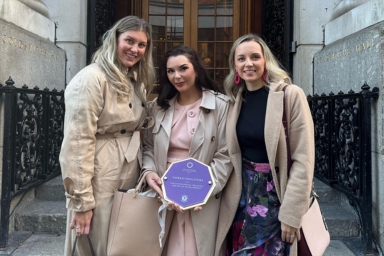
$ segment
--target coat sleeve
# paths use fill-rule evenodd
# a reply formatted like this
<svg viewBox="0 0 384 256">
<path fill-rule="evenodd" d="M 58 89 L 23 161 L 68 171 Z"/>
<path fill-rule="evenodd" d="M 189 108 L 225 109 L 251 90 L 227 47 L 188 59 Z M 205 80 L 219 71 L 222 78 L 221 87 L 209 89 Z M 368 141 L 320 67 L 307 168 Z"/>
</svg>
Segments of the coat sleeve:
<svg viewBox="0 0 384 256">
<path fill-rule="evenodd" d="M 314 128 L 311 114 L 307 99 L 302 89 L 293 85 L 287 88 L 286 97 L 286 111 L 287 115 L 289 139 L 292 163 L 285 194 L 280 210 L 279 220 L 289 225 L 297 228 L 301 226 L 301 219 L 308 209 L 313 178 L 315 153 L 314 146 Z"/>
<path fill-rule="evenodd" d="M 142 174 L 146 173 L 150 171 L 156 172 L 156 168 L 154 154 L 154 143 L 153 132 L 152 134 L 153 127 L 145 130 L 143 134 L 143 159 Z M 156 112 L 155 114 L 156 106 L 156 99 L 152 100 L 154 101 L 148 103 L 149 112 L 152 117 L 155 118 Z"/>
<path fill-rule="evenodd" d="M 60 156 L 60 161 L 67 202 L 67 208 L 74 211 L 82 212 L 95 208 L 95 203 L 91 181 L 94 175 L 94 165 L 97 124 L 98 119 L 103 107 L 103 100 L 101 86 L 101 80 L 96 72 L 91 69 L 87 68 L 76 75 L 65 90 L 65 104 L 66 108 L 64 126 L 64 138 L 62 144 Z"/>
<path fill-rule="evenodd" d="M 212 194 L 215 195 L 223 190 L 229 178 L 233 168 L 232 161 L 231 163 L 227 145 L 226 134 L 226 121 L 228 113 L 229 107 L 229 101 L 215 100 L 220 103 L 217 105 L 218 115 L 217 120 L 218 118 L 217 137 L 217 147 L 213 156 L 212 161 L 210 165 L 212 169 L 213 174 L 215 177 L 216 182 L 216 186 Z"/>
</svg>

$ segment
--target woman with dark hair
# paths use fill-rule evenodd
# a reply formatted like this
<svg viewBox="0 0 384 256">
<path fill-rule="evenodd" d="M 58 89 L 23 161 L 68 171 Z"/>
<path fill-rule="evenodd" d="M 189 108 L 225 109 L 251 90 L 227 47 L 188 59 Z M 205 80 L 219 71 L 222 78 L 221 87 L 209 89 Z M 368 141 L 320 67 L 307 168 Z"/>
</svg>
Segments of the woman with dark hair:
<svg viewBox="0 0 384 256">
<path fill-rule="evenodd" d="M 211 167 L 214 178 L 216 182 L 216 186 L 210 198 L 204 206 L 184 211 L 176 204 L 170 201 L 169 206 L 176 211 L 173 217 L 171 226 L 162 255 L 171 256 L 189 255 L 198 256 L 215 255 L 216 232 L 221 199 L 220 192 L 224 187 L 232 169 L 232 165 L 229 159 L 226 142 L 225 130 L 228 107 L 228 97 L 218 93 L 218 89 L 214 81 L 210 78 L 205 69 L 203 63 L 194 50 L 186 46 L 177 46 L 166 53 L 160 68 L 160 85 L 158 98 L 154 100 L 151 108 L 155 123 L 152 131 L 148 131 L 144 139 L 143 170 L 148 185 L 163 196 L 161 188 L 161 177 L 172 162 L 183 160 L 191 157 Z"/>
<path fill-rule="evenodd" d="M 147 114 L 146 93 L 150 91 L 154 76 L 154 70 L 152 60 L 152 44 L 151 27 L 146 21 L 135 16 L 128 16 L 118 21 L 103 37 L 103 44 L 93 56 L 92 64 L 84 68 L 71 80 L 65 91 L 65 103 L 66 109 L 64 125 L 64 137 L 61 148 L 60 161 L 63 179 L 67 200 L 67 227 L 65 247 L 65 255 L 73 255 L 71 253 L 76 236 L 78 237 L 75 255 L 92 256 L 86 235 L 90 238 L 96 255 L 101 256 L 107 255 L 107 237 L 114 192 L 117 189 L 129 189 L 134 187 L 140 172 L 140 165 L 142 157 L 140 149 L 140 131 L 145 128 Z"/>
</svg>

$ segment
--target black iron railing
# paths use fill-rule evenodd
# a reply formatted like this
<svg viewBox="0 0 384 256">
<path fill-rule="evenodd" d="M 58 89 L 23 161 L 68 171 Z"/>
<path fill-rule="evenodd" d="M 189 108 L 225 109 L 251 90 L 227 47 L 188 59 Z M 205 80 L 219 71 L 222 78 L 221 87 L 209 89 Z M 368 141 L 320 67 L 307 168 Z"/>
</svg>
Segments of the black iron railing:
<svg viewBox="0 0 384 256">
<path fill-rule="evenodd" d="M 16 88 L 12 79 L 10 77 L 4 86 L 0 84 L 0 103 L 3 102 L 4 115 L 3 136 L 2 190 L 1 197 L 1 219 L 0 248 L 6 248 L 8 244 L 10 209 L 10 205 L 12 198 L 60 174 L 59 154 L 63 137 L 63 128 L 65 107 L 64 102 L 64 91 L 58 92 L 55 89 L 51 91 L 48 89 L 41 90 L 37 87 L 30 89 L 25 85 L 21 88 Z"/>
<path fill-rule="evenodd" d="M 366 82 L 361 88 L 361 92 L 357 93 L 350 91 L 345 95 L 342 91 L 336 95 L 332 93 L 327 96 L 325 94 L 310 96 L 308 98 L 314 122 L 315 130 L 315 148 L 316 152 L 315 169 L 315 177 L 345 194 L 358 214 L 361 226 L 361 233 L 363 244 L 363 248 L 366 253 L 371 253 L 373 249 L 372 245 L 373 241 L 372 226 L 372 203 L 371 144 L 371 111 L 373 99 L 377 99 L 379 95 L 379 89 L 375 87 L 372 92 Z"/>
</svg>

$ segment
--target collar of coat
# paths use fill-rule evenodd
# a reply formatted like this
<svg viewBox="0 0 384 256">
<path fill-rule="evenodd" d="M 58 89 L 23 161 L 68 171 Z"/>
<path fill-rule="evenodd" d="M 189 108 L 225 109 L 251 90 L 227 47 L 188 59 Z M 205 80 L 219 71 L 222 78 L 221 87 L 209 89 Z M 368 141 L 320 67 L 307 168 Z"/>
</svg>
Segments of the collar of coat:
<svg viewBox="0 0 384 256">
<path fill-rule="evenodd" d="M 155 121 L 155 125 L 152 132 L 156 132 L 160 129 L 160 125 L 164 127 L 164 129 L 167 133 L 168 136 L 170 136 L 169 132 L 170 134 L 172 124 L 174 108 L 175 102 L 177 98 L 178 94 L 168 101 L 170 106 L 166 111 L 161 110 L 156 112 Z M 213 110 L 216 108 L 215 97 L 219 97 L 223 99 L 224 100 L 228 101 L 228 97 L 224 95 L 213 92 L 215 91 L 209 90 L 203 90 L 202 93 L 202 99 L 199 107 L 208 110 Z"/>
<path fill-rule="evenodd" d="M 215 94 L 218 95 L 214 91 L 210 90 L 203 90 L 202 93 L 202 98 L 201 102 L 200 107 L 201 108 L 212 110 L 214 110 L 216 106 L 215 101 Z M 177 98 L 178 94 L 169 100 L 169 105 L 173 108 L 174 105 Z M 172 112 L 173 114 L 173 111 Z"/>
<path fill-rule="evenodd" d="M 284 97 L 284 92 L 281 90 L 286 83 L 283 81 L 276 83 L 271 83 L 269 86 L 269 93 L 267 105 L 267 113 L 271 113 L 266 116 L 266 120 L 265 124 L 264 133 L 265 138 L 268 138 L 268 143 L 266 143 L 266 147 L 268 156 L 273 165 L 275 157 L 279 138 L 280 130 L 282 127 L 283 101 Z M 227 137 L 228 143 L 228 149 L 231 154 L 237 154 L 241 152 L 236 133 L 236 125 L 240 112 L 241 106 L 243 101 L 242 94 L 243 89 L 240 89 L 237 94 L 234 105 L 232 107 L 232 111 L 228 113 L 227 129 L 232 136 Z M 273 115 L 273 118 L 268 118 L 269 115 Z"/>
</svg>

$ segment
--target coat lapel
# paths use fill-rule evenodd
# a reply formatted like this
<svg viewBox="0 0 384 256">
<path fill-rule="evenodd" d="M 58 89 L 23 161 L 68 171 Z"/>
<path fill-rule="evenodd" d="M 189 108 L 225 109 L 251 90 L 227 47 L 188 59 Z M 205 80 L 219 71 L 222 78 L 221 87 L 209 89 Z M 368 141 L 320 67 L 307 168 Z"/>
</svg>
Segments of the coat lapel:
<svg viewBox="0 0 384 256">
<path fill-rule="evenodd" d="M 239 91 L 236 98 L 235 102 L 233 106 L 231 106 L 227 119 L 228 119 L 227 124 L 227 134 L 231 135 L 227 137 L 228 150 L 231 155 L 241 152 L 240 151 L 240 147 L 238 141 L 236 130 L 236 126 L 240 112 L 240 111 L 242 104 L 242 93 L 243 92 Z"/>
<path fill-rule="evenodd" d="M 269 93 L 266 112 L 265 127 L 264 131 L 266 146 L 268 157 L 270 164 L 272 164 L 271 168 L 275 167 L 274 166 L 279 139 L 282 126 L 283 105 L 284 95 L 284 91 L 277 90 L 281 84 L 271 84 Z"/>
<path fill-rule="evenodd" d="M 204 127 L 202 123 L 204 122 L 204 115 L 201 110 L 200 113 L 199 122 L 196 128 L 195 133 L 193 136 L 191 143 L 189 152 L 189 156 L 193 156 L 200 146 L 203 144 L 204 140 L 205 133 L 204 132 Z"/>
<path fill-rule="evenodd" d="M 174 111 L 174 103 L 176 99 L 176 97 L 175 97 L 169 101 L 169 103 L 170 107 L 165 111 L 160 111 L 159 110 L 158 115 L 160 115 L 159 119 L 156 118 L 156 122 L 157 120 L 161 120 L 161 127 L 162 125 L 168 137 L 166 143 L 170 144 L 169 143 L 172 126 L 173 117 Z"/>
<path fill-rule="evenodd" d="M 193 156 L 199 148 L 203 144 L 205 136 L 205 119 L 206 115 L 214 115 L 213 111 L 215 111 L 215 96 L 212 92 L 207 90 L 203 90 L 202 95 L 202 100 L 200 106 L 199 122 L 197 126 L 191 142 L 189 153 L 189 156 Z M 210 113 L 207 114 L 202 112 L 209 109 Z"/>
<path fill-rule="evenodd" d="M 226 185 L 222 193 L 222 204 L 220 209 L 220 213 L 218 229 L 217 246 L 215 256 L 219 255 L 220 249 L 225 240 L 225 238 L 235 216 L 236 211 L 232 211 L 232 209 L 236 209 L 238 205 L 237 204 L 241 196 L 242 181 L 241 168 L 241 152 L 236 131 L 236 127 L 242 104 L 242 93 L 240 89 L 234 103 L 230 105 L 227 118 L 226 127 L 226 135 L 228 149 L 234 168 Z"/>
</svg>

